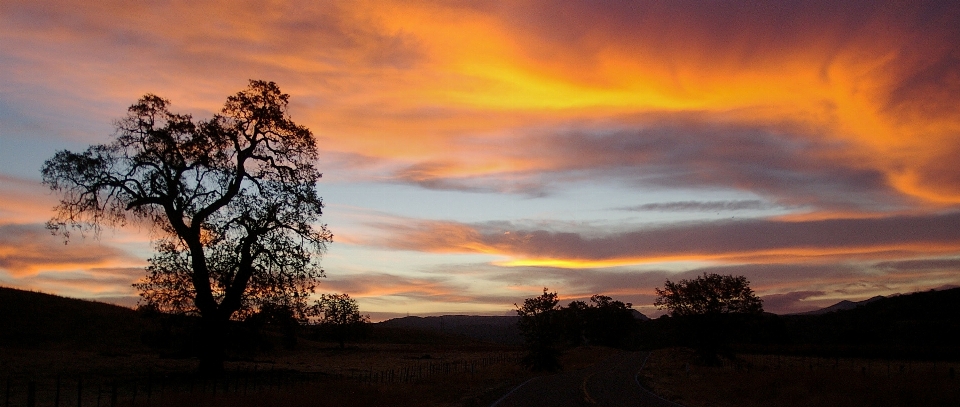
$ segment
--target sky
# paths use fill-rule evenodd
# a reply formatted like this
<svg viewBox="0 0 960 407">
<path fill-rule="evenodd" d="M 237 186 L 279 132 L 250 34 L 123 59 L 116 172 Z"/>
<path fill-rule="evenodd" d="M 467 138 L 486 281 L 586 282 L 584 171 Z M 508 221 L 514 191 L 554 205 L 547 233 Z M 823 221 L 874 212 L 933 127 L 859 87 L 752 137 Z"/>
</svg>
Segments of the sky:
<svg viewBox="0 0 960 407">
<path fill-rule="evenodd" d="M 145 93 L 171 99 L 173 111 L 208 119 L 252 79 L 275 81 L 290 97 L 289 116 L 312 130 L 319 142 L 324 221 L 335 236 L 321 262 L 327 273 L 316 292 L 348 292 L 374 320 L 407 315 L 459 314 L 508 315 L 521 300 L 551 289 L 565 302 L 605 293 L 655 317 L 655 287 L 708 273 L 745 275 L 769 312 L 786 313 L 816 309 L 838 302 L 960 285 L 960 3 L 952 1 L 612 1 L 594 2 L 508 1 L 139 1 L 5 0 L 0 3 L 0 285 L 134 306 L 138 295 L 130 285 L 143 277 L 152 234 L 141 227 L 111 228 L 96 236 L 56 237 L 43 228 L 59 198 L 40 183 L 40 167 L 59 150 L 77 151 L 112 140 L 115 122 Z"/>
</svg>

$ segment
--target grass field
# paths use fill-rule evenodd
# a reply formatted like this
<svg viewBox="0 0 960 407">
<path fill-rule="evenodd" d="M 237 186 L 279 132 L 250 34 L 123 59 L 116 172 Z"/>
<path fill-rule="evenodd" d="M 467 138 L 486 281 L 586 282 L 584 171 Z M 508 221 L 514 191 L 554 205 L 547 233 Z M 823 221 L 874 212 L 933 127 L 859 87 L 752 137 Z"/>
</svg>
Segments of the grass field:
<svg viewBox="0 0 960 407">
<path fill-rule="evenodd" d="M 184 405 L 223 406 L 486 406 L 533 375 L 518 366 L 518 349 L 493 345 L 384 344 L 368 343 L 340 349 L 334 344 L 303 341 L 297 350 L 269 352 L 248 360 L 233 360 L 226 363 L 227 377 L 216 383 L 194 378 L 196 361 L 191 359 L 162 359 L 147 353 L 109 354 L 85 351 L 20 349 L 14 352 L 0 352 L 0 379 L 11 384 L 11 405 L 25 405 L 28 395 L 28 382 L 34 382 L 36 406 L 68 405 L 76 405 L 78 396 L 82 405 L 117 405 L 179 406 Z M 566 351 L 562 362 L 567 369 L 579 369 L 609 357 L 618 351 L 605 348 L 586 347 Z M 0 381 L 0 392 L 5 391 Z"/>
<path fill-rule="evenodd" d="M 699 366 L 693 363 L 694 353 L 681 347 L 654 351 L 641 373 L 641 381 L 657 394 L 690 407 L 816 406 L 960 406 L 960 363 L 806 357 L 765 355 L 740 355 L 737 362 L 718 367 Z"/>
<path fill-rule="evenodd" d="M 32 393 L 35 406 L 226 406 L 486 406 L 533 375 L 519 366 L 519 347 L 491 344 L 460 336 L 407 328 L 370 326 L 369 336 L 340 350 L 339 345 L 300 338 L 295 349 L 286 351 L 279 343 L 277 332 L 266 332 L 264 338 L 277 346 L 231 351 L 225 366 L 226 375 L 215 382 L 196 377 L 197 359 L 160 358 L 161 354 L 176 355 L 168 349 L 154 349 L 143 342 L 143 335 L 157 328 L 135 311 L 116 306 L 0 287 L 0 406 L 26 406 Z M 616 350 L 586 347 L 565 352 L 562 363 L 566 369 L 579 369 L 612 356 Z"/>
</svg>

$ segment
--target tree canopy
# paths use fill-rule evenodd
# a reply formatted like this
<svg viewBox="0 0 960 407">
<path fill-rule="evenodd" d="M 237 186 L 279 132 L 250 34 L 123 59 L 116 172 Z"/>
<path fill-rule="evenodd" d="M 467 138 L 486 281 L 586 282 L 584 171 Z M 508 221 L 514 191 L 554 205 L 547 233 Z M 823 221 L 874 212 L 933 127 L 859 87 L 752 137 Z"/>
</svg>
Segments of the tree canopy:
<svg viewBox="0 0 960 407">
<path fill-rule="evenodd" d="M 318 317 L 316 323 L 327 331 L 339 344 L 340 348 L 344 348 L 346 340 L 351 336 L 355 336 L 364 325 L 370 321 L 370 317 L 361 314 L 356 300 L 345 294 L 323 294 L 320 299 L 315 302 L 310 313 Z"/>
<path fill-rule="evenodd" d="M 544 288 L 542 295 L 525 299 L 522 306 L 515 304 L 517 313 L 519 317 L 518 326 L 528 348 L 528 353 L 522 360 L 523 364 L 535 371 L 552 371 L 561 369 L 559 358 L 560 354 L 557 343 L 561 327 L 559 319 L 559 298 L 557 293 Z"/>
<path fill-rule="evenodd" d="M 763 312 L 762 300 L 754 294 L 746 277 L 705 273 L 692 280 L 680 280 L 677 284 L 667 279 L 663 289 L 656 288 L 657 299 L 654 304 L 659 309 L 668 309 L 672 316 L 723 314 L 727 313 L 758 314 Z"/>
<path fill-rule="evenodd" d="M 596 294 L 590 297 L 589 303 L 582 301 L 571 301 L 567 307 L 559 307 L 559 295 L 544 288 L 543 295 L 525 299 L 522 306 L 516 305 L 519 318 L 518 326 L 528 348 L 528 353 L 522 362 L 533 370 L 556 370 L 561 367 L 559 363 L 560 345 L 580 346 L 585 343 L 595 345 L 619 347 L 626 345 L 636 326 L 631 304 L 615 300 L 608 296 Z"/>
<path fill-rule="evenodd" d="M 142 302 L 165 312 L 198 313 L 203 319 L 205 350 L 200 363 L 215 370 L 222 366 L 222 337 L 226 320 L 252 314 L 265 305 L 288 307 L 302 314 L 319 278 L 324 275 L 318 259 L 333 238 L 326 226 L 319 223 L 324 205 L 315 188 L 322 174 L 313 166 L 319 156 L 313 132 L 291 120 L 286 109 L 290 98 L 274 82 L 250 81 L 249 87 L 228 98 L 222 110 L 209 120 L 194 121 L 191 115 L 170 112 L 168 100 L 149 93 L 129 108 L 127 116 L 115 123 L 115 140 L 90 147 L 83 152 L 59 151 L 42 166 L 42 181 L 62 197 L 48 228 L 69 238 L 71 231 L 98 233 L 104 225 L 116 226 L 134 222 L 148 227 L 153 234 L 156 253 L 149 261 L 146 277 L 134 286 L 140 290 Z"/>
</svg>

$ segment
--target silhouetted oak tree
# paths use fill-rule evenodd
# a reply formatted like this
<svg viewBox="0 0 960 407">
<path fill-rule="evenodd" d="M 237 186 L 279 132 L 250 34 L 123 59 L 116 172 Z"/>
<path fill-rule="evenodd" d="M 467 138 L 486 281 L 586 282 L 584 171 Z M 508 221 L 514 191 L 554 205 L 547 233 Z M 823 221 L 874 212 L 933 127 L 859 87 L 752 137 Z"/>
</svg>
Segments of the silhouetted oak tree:
<svg viewBox="0 0 960 407">
<path fill-rule="evenodd" d="M 608 296 L 598 294 L 590 297 L 591 306 L 586 307 L 584 329 L 585 337 L 591 344 L 615 347 L 624 345 L 636 327 L 636 321 L 632 312 L 632 304 L 612 299 Z"/>
<path fill-rule="evenodd" d="M 311 310 L 311 314 L 319 317 L 317 324 L 329 333 L 338 342 L 341 349 L 345 347 L 345 341 L 349 338 L 354 336 L 370 321 L 369 316 L 361 315 L 356 301 L 347 294 L 323 294 L 320 300 L 317 300 Z"/>
<path fill-rule="evenodd" d="M 561 332 L 561 318 L 558 305 L 559 299 L 556 292 L 549 292 L 547 288 L 543 288 L 543 294 L 537 297 L 525 299 L 522 306 L 514 304 L 519 317 L 518 326 L 528 348 L 528 353 L 522 360 L 523 364 L 534 371 L 554 371 L 560 369 L 558 342 Z"/>
<path fill-rule="evenodd" d="M 672 316 L 698 315 L 732 313 L 758 314 L 763 312 L 761 299 L 754 294 L 746 278 L 742 276 L 733 276 L 706 273 L 692 280 L 681 280 L 676 284 L 667 279 L 663 289 L 656 288 L 657 298 L 654 304 L 659 309 L 667 308 Z"/>
<path fill-rule="evenodd" d="M 191 116 L 168 111 L 169 101 L 149 93 L 128 109 L 128 116 L 116 123 L 116 138 L 110 143 L 92 146 L 82 152 L 61 151 L 42 165 L 43 182 L 62 197 L 48 228 L 69 238 L 70 230 L 98 232 L 103 224 L 120 225 L 135 221 L 152 229 L 157 252 L 150 260 L 146 278 L 136 285 L 144 301 L 162 311 L 197 312 L 202 319 L 201 370 L 210 374 L 223 371 L 225 331 L 229 320 L 256 312 L 266 304 L 288 307 L 301 313 L 306 307 L 306 299 L 323 273 L 318 261 L 333 235 L 319 222 L 324 204 L 315 189 L 321 175 L 313 164 L 317 159 L 316 141 L 310 130 L 291 121 L 286 110 L 289 98 L 274 82 L 251 81 L 248 88 L 228 98 L 221 112 L 208 121 L 194 121 Z"/>
<path fill-rule="evenodd" d="M 563 335 L 569 345 L 579 346 L 585 343 L 595 345 L 615 347 L 624 346 L 637 326 L 632 310 L 632 304 L 616 300 L 608 296 L 598 294 L 591 296 L 589 304 L 582 301 L 571 301 L 567 307 L 560 308 Z"/>
<path fill-rule="evenodd" d="M 734 331 L 746 329 L 744 317 L 749 318 L 763 314 L 762 300 L 754 294 L 745 276 L 705 274 L 692 280 L 682 280 L 676 284 L 667 280 L 663 289 L 656 288 L 657 298 L 654 305 L 661 309 L 667 308 L 672 316 L 679 317 L 681 329 L 696 349 L 701 362 L 708 364 L 719 364 L 719 355 L 733 356 L 727 344 Z"/>
</svg>

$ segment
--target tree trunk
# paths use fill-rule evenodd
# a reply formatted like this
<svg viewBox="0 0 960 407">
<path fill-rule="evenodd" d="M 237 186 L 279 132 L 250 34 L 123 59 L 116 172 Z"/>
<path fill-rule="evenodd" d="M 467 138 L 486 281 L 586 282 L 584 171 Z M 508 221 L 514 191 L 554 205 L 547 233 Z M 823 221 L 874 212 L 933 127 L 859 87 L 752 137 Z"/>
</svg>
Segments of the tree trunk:
<svg viewBox="0 0 960 407">
<path fill-rule="evenodd" d="M 200 354 L 199 370 L 202 375 L 210 377 L 217 377 L 222 375 L 224 371 L 225 351 L 225 344 L 227 321 L 215 315 L 202 315 L 201 320 L 201 326 L 199 350 Z"/>
</svg>

